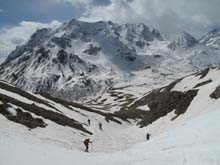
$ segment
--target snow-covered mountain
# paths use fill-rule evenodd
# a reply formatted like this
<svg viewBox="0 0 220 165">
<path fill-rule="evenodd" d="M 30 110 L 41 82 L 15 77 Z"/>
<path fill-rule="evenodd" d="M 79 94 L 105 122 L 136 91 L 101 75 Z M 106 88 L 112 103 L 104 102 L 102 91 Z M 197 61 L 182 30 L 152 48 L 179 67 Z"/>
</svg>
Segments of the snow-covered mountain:
<svg viewBox="0 0 220 165">
<path fill-rule="evenodd" d="M 218 161 L 220 154 L 219 146 L 220 142 L 219 118 L 220 92 L 219 88 L 220 84 L 219 76 L 220 72 L 220 68 L 213 68 L 204 70 L 200 72 L 184 77 L 165 86 L 146 93 L 144 97 L 136 98 L 128 105 L 124 105 L 124 108 L 114 112 L 107 111 L 104 109 L 92 109 L 79 104 L 64 101 L 45 95 L 38 95 L 25 92 L 4 82 L 0 82 L 0 102 L 1 106 L 0 125 L 0 142 L 1 146 L 0 150 L 1 156 L 1 163 L 4 165 L 19 162 L 23 164 L 58 164 L 76 162 L 79 164 L 101 164 L 105 163 L 114 164 L 144 164 L 154 162 L 154 164 L 178 164 L 184 162 L 188 164 L 211 164 Z M 85 137 L 91 137 L 93 143 L 90 149 L 93 154 L 83 153 L 84 146 L 82 142 Z M 148 131 L 152 134 L 151 138 L 149 142 L 145 142 L 145 136 Z M 102 131 L 97 127 L 100 121 L 104 127 Z M 91 125 L 88 125 L 87 118 L 91 119 Z M 141 144 L 133 146 L 136 142 Z M 109 151 L 114 153 L 105 153 Z"/>
<path fill-rule="evenodd" d="M 177 35 L 177 38 L 171 42 L 168 46 L 170 49 L 175 50 L 179 48 L 186 49 L 187 49 L 194 46 L 198 44 L 198 43 L 197 39 L 193 37 L 193 36 L 188 33 L 184 31 L 179 35 Z"/>
<path fill-rule="evenodd" d="M 215 29 L 210 32 L 202 37 L 200 41 L 200 42 L 216 49 L 220 49 L 220 28 L 216 29 Z"/>
<path fill-rule="evenodd" d="M 92 23 L 82 22 L 74 19 L 56 28 L 46 28 L 36 31 L 27 43 L 16 48 L 0 66 L 0 78 L 20 88 L 37 93 L 48 93 L 67 100 L 84 100 L 89 97 L 93 97 L 103 93 L 108 89 L 132 85 L 148 85 L 152 82 L 162 85 L 175 79 L 180 77 L 184 74 L 203 69 L 207 67 L 219 66 L 220 62 L 220 55 L 212 48 L 203 44 L 199 44 L 197 40 L 189 34 L 184 31 L 178 39 L 172 42 L 163 39 L 159 31 L 148 27 L 144 23 L 134 24 L 116 24 L 109 21 L 107 22 L 102 21 Z"/>
<path fill-rule="evenodd" d="M 102 89 L 112 85 L 111 79 L 116 76 L 120 75 L 119 71 L 129 72 L 129 70 L 135 70 L 145 67 L 137 57 L 137 53 L 134 46 L 143 48 L 147 46 L 148 42 L 155 40 L 162 40 L 160 33 L 154 29 L 151 30 L 143 24 L 128 24 L 122 25 L 114 24 L 111 22 L 103 22 L 89 23 L 72 20 L 70 22 L 66 23 L 59 27 L 54 29 L 41 29 L 32 35 L 30 39 L 25 45 L 18 47 L 12 52 L 1 66 L 1 78 L 21 88 L 35 92 L 49 92 L 56 96 L 62 96 L 63 98 L 68 94 L 69 99 L 78 98 L 96 93 Z"/>
</svg>

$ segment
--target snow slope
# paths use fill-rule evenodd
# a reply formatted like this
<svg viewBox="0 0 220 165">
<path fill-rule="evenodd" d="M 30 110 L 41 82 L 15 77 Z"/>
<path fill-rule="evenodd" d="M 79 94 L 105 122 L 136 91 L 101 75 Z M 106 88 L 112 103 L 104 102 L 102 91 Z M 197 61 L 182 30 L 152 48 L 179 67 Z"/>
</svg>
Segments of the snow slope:
<svg viewBox="0 0 220 165">
<path fill-rule="evenodd" d="M 49 96 L 29 93 L 23 91 L 5 82 L 0 82 L 0 164 L 4 165 L 25 164 L 86 164 L 158 164 L 188 164 L 192 165 L 203 164 L 218 164 L 220 156 L 220 132 L 219 123 L 220 89 L 219 68 L 209 68 L 200 72 L 179 79 L 168 85 L 146 93 L 137 99 L 118 91 L 125 89 L 116 89 L 107 100 L 100 101 L 100 107 L 93 107 L 75 103 L 68 102 L 53 98 Z M 83 140 L 89 136 L 93 142 L 90 149 L 91 154 L 84 153 Z M 114 103 L 114 97 L 121 101 L 121 105 L 115 105 L 114 110 L 103 108 L 105 102 Z M 151 140 L 147 142 L 145 138 L 147 132 L 152 134 Z M 101 121 L 103 129 L 102 132 L 98 126 Z M 92 121 L 90 127 L 87 122 L 88 118 Z M 31 123 L 22 123 L 24 120 Z M 108 94 L 104 97 L 108 98 Z"/>
<path fill-rule="evenodd" d="M 137 165 L 152 164 L 159 165 L 163 164 L 172 165 L 182 164 L 189 165 L 205 165 L 220 164 L 220 129 L 219 125 L 220 117 L 220 111 L 213 107 L 212 111 L 208 113 L 200 115 L 189 121 L 183 123 L 174 129 L 164 133 L 159 136 L 153 137 L 150 141 L 141 143 L 131 147 L 129 149 L 111 153 L 97 152 L 97 148 L 92 146 L 91 153 L 85 153 L 79 150 L 68 148 L 62 145 L 61 146 L 54 142 L 47 142 L 27 136 L 15 134 L 12 130 L 2 129 L 0 131 L 1 136 L 0 137 L 0 165 L 11 165 L 20 164 L 24 165 L 29 164 L 36 165 L 40 164 L 55 165 L 65 164 L 98 165 L 108 164 L 109 165 Z"/>
<path fill-rule="evenodd" d="M 9 85 L 4 82 L 0 82 L 0 130 L 10 131 L 10 128 L 16 135 L 27 135 L 34 139 L 37 139 L 48 142 L 55 142 L 68 148 L 82 149 L 82 142 L 87 136 L 95 139 L 94 147 L 99 151 L 104 151 L 106 152 L 124 149 L 137 141 L 144 141 L 145 132 L 136 126 L 135 121 L 131 120 L 131 123 L 122 120 L 112 113 L 93 108 L 86 107 L 80 104 L 67 102 L 45 96 L 28 93 Z M 32 120 L 41 119 L 44 125 L 32 125 L 32 121 Z M 101 121 L 103 129 L 102 132 L 98 126 Z M 11 110 L 7 113 L 3 111 L 5 108 Z M 87 120 L 91 119 L 91 124 L 89 127 Z M 32 118 L 25 118 L 28 114 L 32 116 Z M 130 137 L 130 132 L 137 132 L 131 136 Z M 13 110 L 13 114 L 10 113 Z M 19 112 L 20 118 L 18 115 Z M 126 144 L 123 142 L 126 141 Z M 17 113 L 17 115 L 13 115 Z"/>
</svg>

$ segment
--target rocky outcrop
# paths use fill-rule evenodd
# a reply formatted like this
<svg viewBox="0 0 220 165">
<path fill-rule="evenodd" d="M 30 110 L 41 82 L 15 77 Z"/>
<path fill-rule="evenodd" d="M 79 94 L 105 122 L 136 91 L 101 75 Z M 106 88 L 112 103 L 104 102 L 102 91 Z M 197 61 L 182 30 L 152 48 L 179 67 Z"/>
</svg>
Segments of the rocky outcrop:
<svg viewBox="0 0 220 165">
<path fill-rule="evenodd" d="M 210 68 L 207 68 L 195 74 L 196 76 L 200 76 L 200 79 L 204 78 L 209 72 L 210 70 Z"/>
<path fill-rule="evenodd" d="M 68 47 L 71 47 L 71 39 L 63 36 L 64 37 L 54 37 L 50 40 L 53 42 L 57 45 L 62 49 L 64 49 Z"/>
<path fill-rule="evenodd" d="M 43 128 L 47 126 L 47 124 L 42 120 L 44 119 L 38 118 L 34 118 L 31 114 L 27 112 L 23 112 L 20 108 L 16 108 L 16 109 L 7 104 L 1 104 L 0 107 L 0 114 L 1 114 L 7 118 L 9 120 L 14 122 L 19 123 L 31 129 L 38 128 L 36 127 L 41 127 Z M 15 112 L 10 112 L 10 108 L 13 110 Z"/>
<path fill-rule="evenodd" d="M 28 112 L 30 112 L 34 114 L 42 117 L 45 119 L 51 120 L 52 121 L 60 125 L 65 126 L 66 126 L 77 129 L 89 134 L 93 134 L 92 133 L 84 128 L 81 123 L 60 113 L 49 110 L 46 109 L 36 105 L 37 104 L 29 104 L 16 99 L 3 94 L 0 94 L 0 100 L 5 104 L 9 103 L 18 107 L 20 107 Z M 23 118 L 25 118 L 25 114 L 21 112 L 20 113 L 18 109 L 19 117 L 22 117 L 17 120 L 17 118 L 13 117 L 11 120 L 21 123 L 26 124 L 23 122 Z M 27 120 L 26 127 L 27 125 L 29 126 L 33 123 L 31 123 L 28 121 Z M 30 119 L 30 116 L 27 118 Z M 37 119 L 36 119 L 37 121 L 39 120 Z"/>
<path fill-rule="evenodd" d="M 197 94 L 198 91 L 196 90 L 190 90 L 184 93 L 185 92 L 174 91 L 170 91 L 164 90 L 163 92 L 155 91 L 154 91 L 151 93 L 146 97 L 145 98 L 145 102 L 149 107 L 150 109 L 151 110 L 146 112 L 142 119 L 138 124 L 142 127 L 146 126 L 152 123 L 161 117 L 165 116 L 169 113 L 173 111 L 174 111 L 177 117 L 185 112 L 193 99 Z"/>
<path fill-rule="evenodd" d="M 196 88 L 197 88 L 210 83 L 213 81 L 210 79 L 209 80 L 199 83 L 198 84 L 193 87 Z"/>
<path fill-rule="evenodd" d="M 97 55 L 97 53 L 101 51 L 101 47 L 94 46 L 91 44 L 90 43 L 88 49 L 84 50 L 84 53 L 86 53 L 90 55 Z"/>
<path fill-rule="evenodd" d="M 210 95 L 211 98 L 215 99 L 219 99 L 220 97 L 220 85 L 214 90 L 216 91 L 213 91 Z"/>
<path fill-rule="evenodd" d="M 173 111 L 175 112 L 176 116 L 177 117 L 185 112 L 193 99 L 197 94 L 198 90 L 190 90 L 186 92 L 174 91 L 171 89 L 183 79 L 180 79 L 176 81 L 165 87 L 158 89 L 154 90 L 147 94 L 139 100 L 135 102 L 129 107 L 123 109 L 123 108 L 119 111 L 114 113 L 118 116 L 118 117 L 124 120 L 131 119 L 139 119 L 141 120 L 137 123 L 142 127 L 146 126 L 152 123 L 161 117 L 165 116 L 169 113 Z M 138 109 L 139 106 L 143 106 L 146 105 L 150 108 L 148 109 L 150 110 L 146 111 Z"/>
</svg>

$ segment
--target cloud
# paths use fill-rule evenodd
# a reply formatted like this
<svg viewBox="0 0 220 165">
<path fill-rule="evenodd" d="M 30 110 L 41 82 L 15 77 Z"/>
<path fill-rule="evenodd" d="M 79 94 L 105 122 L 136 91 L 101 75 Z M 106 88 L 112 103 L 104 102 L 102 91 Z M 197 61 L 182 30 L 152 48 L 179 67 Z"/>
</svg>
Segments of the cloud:
<svg viewBox="0 0 220 165">
<path fill-rule="evenodd" d="M 89 0 L 59 0 L 57 1 L 66 2 L 72 4 L 74 6 L 88 5 L 93 1 Z"/>
<path fill-rule="evenodd" d="M 4 10 L 2 9 L 0 9 L 0 14 L 4 12 Z"/>
<path fill-rule="evenodd" d="M 54 4 L 55 3 L 56 4 L 60 4 L 58 3 L 63 4 L 69 4 L 73 6 L 75 8 L 88 7 L 86 6 L 92 5 L 90 4 L 94 1 L 92 0 L 45 0 L 47 1 Z"/>
<path fill-rule="evenodd" d="M 18 26 L 10 27 L 5 27 L 0 29 L 0 57 L 3 58 L 4 58 L 14 49 L 19 45 L 24 44 L 30 37 L 38 28 L 44 28 L 56 26 L 60 25 L 61 23 L 57 21 L 52 21 L 51 23 L 45 24 L 47 23 L 30 22 L 26 21 L 22 21 Z M 1 61 L 3 59 L 0 59 L 0 60 Z"/>
<path fill-rule="evenodd" d="M 52 3 L 66 3 L 70 4 L 74 7 L 82 7 L 86 8 L 93 5 L 96 6 L 104 6 L 108 4 L 109 4 L 109 0 L 46 0 Z"/>
<path fill-rule="evenodd" d="M 111 0 L 109 5 L 105 6 L 95 6 L 90 4 L 90 6 L 86 12 L 82 15 L 80 19 L 86 21 L 111 20 L 114 22 L 124 23 L 129 22 L 133 23 L 142 22 L 153 26 L 164 32 L 168 33 L 178 31 L 185 28 L 189 28 L 189 24 L 191 27 L 200 25 L 203 26 L 208 26 L 212 24 L 220 24 L 220 0 L 214 0 L 178 0 Z"/>
</svg>

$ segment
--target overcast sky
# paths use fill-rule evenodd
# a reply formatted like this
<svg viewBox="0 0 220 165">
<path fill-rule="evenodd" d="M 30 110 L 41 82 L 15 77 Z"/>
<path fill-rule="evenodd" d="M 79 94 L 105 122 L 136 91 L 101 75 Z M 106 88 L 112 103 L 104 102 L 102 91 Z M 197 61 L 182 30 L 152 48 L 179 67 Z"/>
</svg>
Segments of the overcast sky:
<svg viewBox="0 0 220 165">
<path fill-rule="evenodd" d="M 53 26 L 69 20 L 73 18 L 79 19 L 85 21 L 112 20 L 113 22 L 124 23 L 132 23 L 143 22 L 158 29 L 162 32 L 167 33 L 174 33 L 183 30 L 191 32 L 194 36 L 199 37 L 204 33 L 211 29 L 220 25 L 220 0 L 0 0 L 0 53 L 6 55 L 17 45 L 24 43 L 35 30 L 39 27 L 44 27 Z"/>
</svg>

